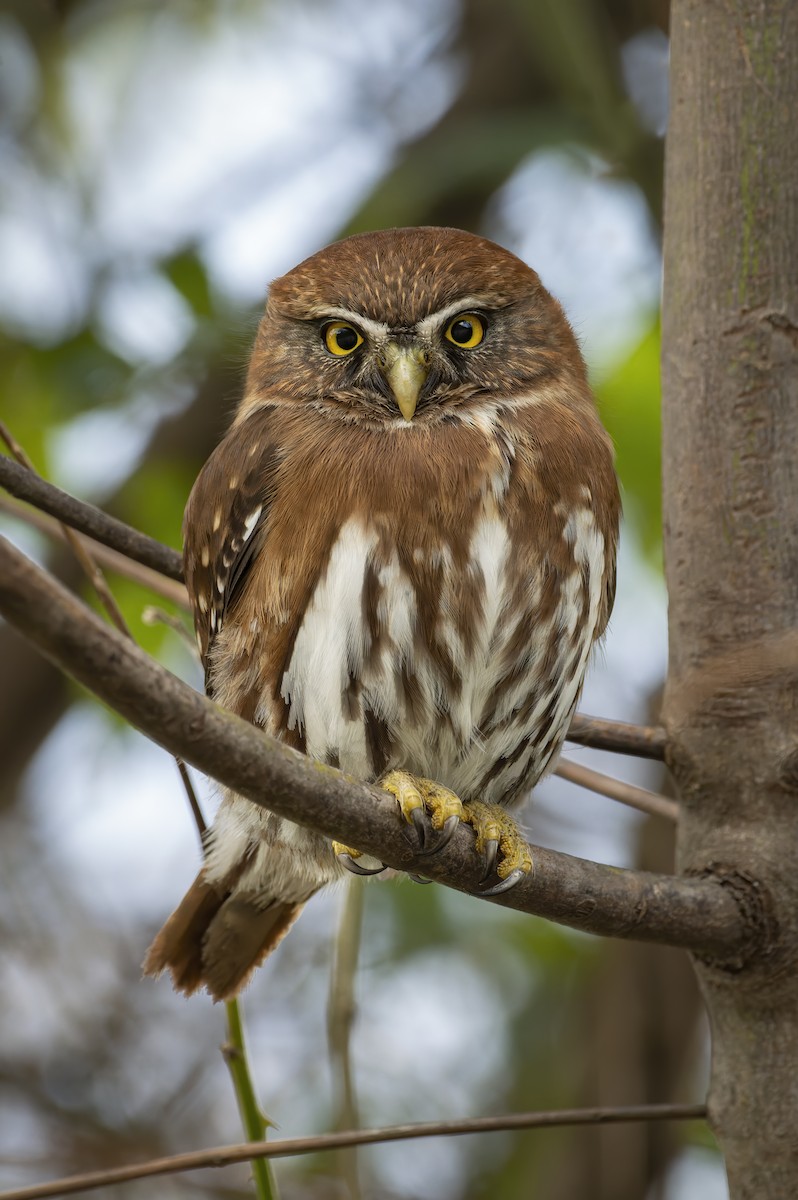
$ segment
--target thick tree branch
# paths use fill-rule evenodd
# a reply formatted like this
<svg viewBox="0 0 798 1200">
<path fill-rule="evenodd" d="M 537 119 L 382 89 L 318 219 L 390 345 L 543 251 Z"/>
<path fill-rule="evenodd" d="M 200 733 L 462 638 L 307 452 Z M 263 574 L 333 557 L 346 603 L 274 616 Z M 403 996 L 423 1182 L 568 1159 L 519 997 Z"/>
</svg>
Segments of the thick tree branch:
<svg viewBox="0 0 798 1200">
<path fill-rule="evenodd" d="M 141 1179 L 204 1168 L 229 1166 L 250 1159 L 254 1149 L 260 1157 L 274 1158 L 315 1153 L 361 1145 L 371 1145 L 402 1140 L 518 1130 L 665 1120 L 698 1120 L 706 1118 L 704 1105 L 662 1104 L 607 1108 L 575 1109 L 555 1111 L 518 1113 L 495 1117 L 482 1117 L 384 1127 L 377 1129 L 355 1130 L 240 1145 L 215 1147 L 105 1170 L 89 1172 L 45 1183 L 22 1187 L 0 1193 L 0 1200 L 45 1200 Z"/>
<path fill-rule="evenodd" d="M 0 454 L 0 485 L 16 497 L 48 513 L 65 524 L 140 563 L 174 580 L 182 581 L 182 565 L 179 553 L 105 513 L 93 505 L 79 500 L 51 484 L 6 456 Z"/>
<path fill-rule="evenodd" d="M 388 794 L 310 760 L 214 705 L 152 660 L 93 615 L 87 608 L 6 541 L 0 538 L 0 612 L 51 659 L 158 744 L 254 802 L 377 857 L 396 869 L 417 872 L 465 892 L 478 894 L 482 866 L 474 852 L 472 833 L 463 826 L 441 854 L 426 858 L 415 851 L 396 815 L 395 802 Z M 496 902 L 590 932 L 688 947 L 723 961 L 742 961 L 755 950 L 759 926 L 751 910 L 755 895 L 738 904 L 739 890 L 709 878 L 685 879 L 612 868 L 533 846 L 534 872 Z"/>
</svg>

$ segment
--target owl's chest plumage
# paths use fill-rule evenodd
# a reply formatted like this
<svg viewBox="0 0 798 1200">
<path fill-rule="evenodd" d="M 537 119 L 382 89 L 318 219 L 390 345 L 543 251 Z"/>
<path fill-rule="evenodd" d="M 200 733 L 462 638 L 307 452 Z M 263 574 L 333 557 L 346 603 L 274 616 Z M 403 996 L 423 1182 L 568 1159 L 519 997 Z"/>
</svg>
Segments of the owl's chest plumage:
<svg viewBox="0 0 798 1200">
<path fill-rule="evenodd" d="M 464 799 L 481 798 L 488 802 L 512 799 L 541 775 L 561 741 L 560 731 L 573 711 L 584 661 L 594 636 L 603 561 L 602 539 L 592 534 L 587 520 L 578 550 L 587 568 L 587 581 L 575 560 L 560 601 L 550 614 L 537 620 L 543 589 L 542 568 L 526 582 L 527 603 L 519 607 L 513 594 L 510 566 L 513 550 L 502 516 L 487 507 L 475 524 L 466 561 L 456 565 L 449 546 L 437 551 L 435 597 L 420 596 L 395 547 L 386 546 L 373 526 L 354 519 L 343 527 L 331 553 L 327 570 L 313 593 L 281 683 L 280 696 L 288 710 L 287 729 L 302 729 L 306 753 L 362 778 L 372 778 L 395 766 L 443 782 Z"/>
<path fill-rule="evenodd" d="M 380 535 L 373 523 L 354 518 L 341 529 L 323 578 L 318 584 L 298 634 L 280 692 L 289 709 L 289 728 L 302 725 L 307 752 L 366 779 L 398 766 L 443 781 L 466 797 L 473 792 L 478 759 L 483 758 L 479 726 L 499 682 L 499 661 L 509 630 L 502 618 L 507 603 L 506 566 L 509 547 L 506 529 L 499 516 L 484 514 L 476 525 L 467 559 L 456 567 L 451 547 L 411 547 L 407 566 L 398 547 Z M 428 593 L 420 591 L 409 566 L 426 567 L 435 581 Z"/>
<path fill-rule="evenodd" d="M 568 477 L 555 487 L 541 485 L 533 455 L 522 438 L 484 428 L 459 430 L 471 454 L 451 456 L 420 440 L 366 447 L 335 464 L 336 491 L 314 487 L 307 462 L 286 471 L 285 505 L 275 504 L 272 522 L 246 593 L 217 640 L 223 669 L 213 687 L 219 700 L 314 757 L 369 780 L 396 766 L 444 783 L 465 800 L 512 803 L 540 777 L 559 748 L 577 700 L 587 656 L 605 615 L 606 547 L 588 489 Z M 291 480 L 304 479 L 304 491 L 289 498 Z M 326 471 L 334 471 L 333 446 L 326 446 Z M 450 430 L 443 446 L 457 448 L 457 430 Z"/>
</svg>

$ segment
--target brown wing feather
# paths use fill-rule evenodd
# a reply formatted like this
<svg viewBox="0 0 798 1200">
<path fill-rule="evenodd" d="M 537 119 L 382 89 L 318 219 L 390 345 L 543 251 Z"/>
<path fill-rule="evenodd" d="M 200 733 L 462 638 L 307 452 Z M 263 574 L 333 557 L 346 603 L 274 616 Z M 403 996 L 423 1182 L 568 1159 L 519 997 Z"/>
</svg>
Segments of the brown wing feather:
<svg viewBox="0 0 798 1200">
<path fill-rule="evenodd" d="M 197 638 L 203 664 L 207 668 L 210 649 L 236 599 L 241 593 L 243 583 L 263 544 L 275 488 L 275 476 L 280 456 L 269 428 L 271 408 L 258 409 L 246 420 L 234 426 L 203 467 L 190 494 L 184 517 L 184 573 L 194 615 Z"/>
</svg>

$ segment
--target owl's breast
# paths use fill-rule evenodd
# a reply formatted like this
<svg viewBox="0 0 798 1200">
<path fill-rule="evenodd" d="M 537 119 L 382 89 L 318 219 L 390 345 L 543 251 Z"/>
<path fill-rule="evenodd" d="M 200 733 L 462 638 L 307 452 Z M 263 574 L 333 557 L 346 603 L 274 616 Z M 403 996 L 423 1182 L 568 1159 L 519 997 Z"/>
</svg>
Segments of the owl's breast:
<svg viewBox="0 0 798 1200">
<path fill-rule="evenodd" d="M 603 542 L 588 510 L 563 533 L 568 571 L 515 546 L 496 504 L 486 502 L 466 538 L 435 541 L 427 536 L 391 538 L 379 520 L 350 519 L 340 529 L 325 570 L 309 600 L 279 687 L 287 731 L 300 731 L 307 754 L 362 778 L 372 779 L 391 767 L 400 767 L 445 783 L 465 799 L 510 800 L 536 780 L 558 748 L 577 698 L 596 624 L 604 565 Z"/>
</svg>

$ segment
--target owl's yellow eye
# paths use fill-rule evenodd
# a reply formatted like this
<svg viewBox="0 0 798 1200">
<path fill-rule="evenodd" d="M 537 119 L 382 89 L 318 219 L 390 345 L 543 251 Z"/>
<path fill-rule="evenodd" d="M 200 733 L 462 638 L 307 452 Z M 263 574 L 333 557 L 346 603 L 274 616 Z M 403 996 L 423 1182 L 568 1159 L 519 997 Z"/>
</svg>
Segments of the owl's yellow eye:
<svg viewBox="0 0 798 1200">
<path fill-rule="evenodd" d="M 485 334 L 485 326 L 483 320 L 474 313 L 462 313 L 453 318 L 445 330 L 445 338 L 462 349 L 472 349 L 481 343 Z"/>
<path fill-rule="evenodd" d="M 324 343 L 328 351 L 334 355 L 342 357 L 351 354 L 357 347 L 363 343 L 363 337 L 355 327 L 345 322 L 335 321 L 327 324 L 323 330 Z"/>
</svg>

